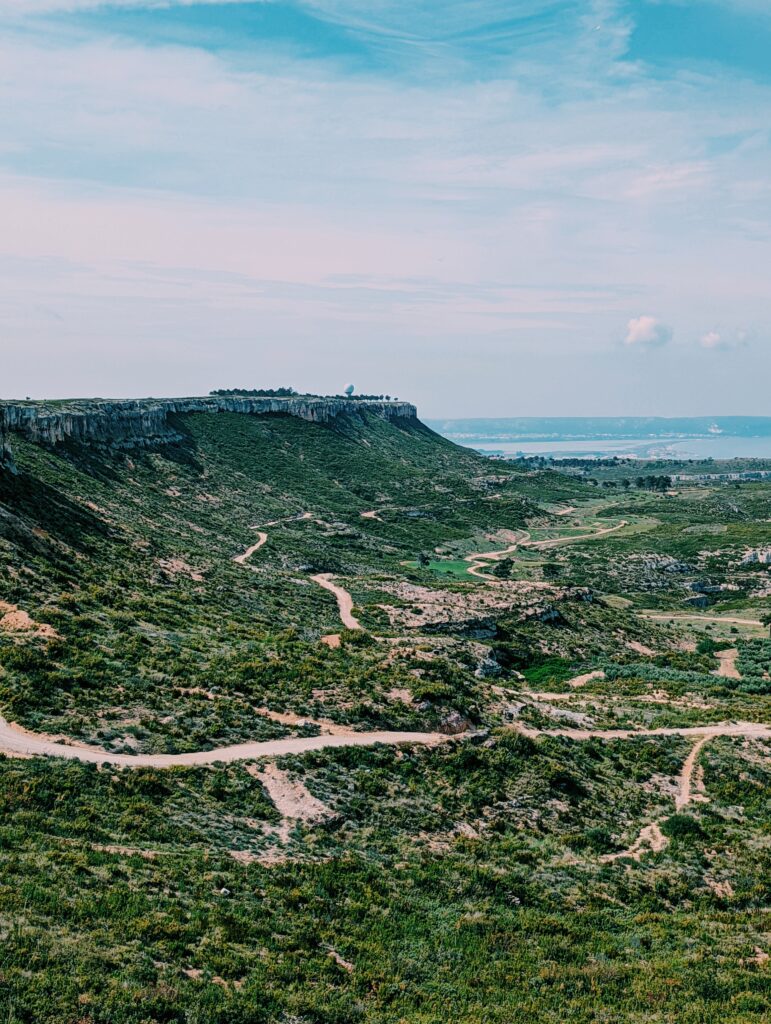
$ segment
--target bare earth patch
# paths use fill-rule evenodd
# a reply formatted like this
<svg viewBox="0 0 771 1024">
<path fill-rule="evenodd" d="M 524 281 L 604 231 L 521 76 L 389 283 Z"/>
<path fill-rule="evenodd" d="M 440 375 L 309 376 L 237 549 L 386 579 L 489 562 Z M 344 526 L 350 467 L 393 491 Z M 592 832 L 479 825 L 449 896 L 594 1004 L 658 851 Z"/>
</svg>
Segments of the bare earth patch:
<svg viewBox="0 0 771 1024">
<path fill-rule="evenodd" d="M 170 559 L 159 559 L 158 564 L 164 573 L 172 578 L 179 575 L 183 575 L 197 582 L 202 582 L 204 577 L 200 570 L 198 570 L 191 566 L 184 560 L 180 558 L 172 558 Z"/>
<path fill-rule="evenodd" d="M 477 589 L 462 593 L 429 588 L 406 582 L 380 584 L 380 589 L 410 603 L 411 607 L 379 606 L 388 616 L 392 626 L 414 628 L 448 622 L 461 622 L 487 613 L 493 610 L 506 610 L 525 604 L 527 597 L 537 591 L 553 593 L 555 589 L 549 584 L 538 582 L 511 581 L 502 583 L 492 591 Z"/>
<path fill-rule="evenodd" d="M 732 648 L 727 650 L 719 651 L 716 655 L 719 661 L 719 668 L 712 673 L 717 676 L 738 680 L 741 680 L 741 675 L 737 667 L 736 663 L 739 653 L 738 649 Z"/>
<path fill-rule="evenodd" d="M 639 861 L 644 853 L 651 852 L 661 852 L 668 844 L 668 840 L 661 831 L 659 824 L 655 822 L 642 828 L 636 841 L 626 850 L 611 854 L 604 855 L 600 859 L 605 862 L 610 862 L 625 857 Z"/>
<path fill-rule="evenodd" d="M 252 709 L 258 714 L 271 720 L 284 725 L 294 727 L 300 727 L 310 725 L 317 726 L 323 734 L 330 735 L 348 736 L 354 733 L 354 729 L 323 719 L 313 719 L 290 712 L 278 712 L 265 708 L 257 708 Z"/>
<path fill-rule="evenodd" d="M 575 677 L 567 682 L 573 688 L 579 688 L 594 680 L 605 680 L 605 672 L 601 670 L 596 670 Z"/>
<path fill-rule="evenodd" d="M 304 821 L 318 821 L 334 816 L 332 811 L 310 793 L 302 782 L 292 779 L 274 764 L 270 764 L 261 770 L 253 765 L 246 770 L 263 785 L 277 809 L 284 817 Z"/>
<path fill-rule="evenodd" d="M 646 656 L 654 656 L 656 652 L 647 646 L 638 641 L 627 641 L 626 646 L 637 653 Z"/>
<path fill-rule="evenodd" d="M 0 630 L 11 633 L 29 634 L 49 639 L 60 639 L 60 636 L 52 626 L 35 622 L 28 613 L 11 604 L 0 601 Z"/>
</svg>

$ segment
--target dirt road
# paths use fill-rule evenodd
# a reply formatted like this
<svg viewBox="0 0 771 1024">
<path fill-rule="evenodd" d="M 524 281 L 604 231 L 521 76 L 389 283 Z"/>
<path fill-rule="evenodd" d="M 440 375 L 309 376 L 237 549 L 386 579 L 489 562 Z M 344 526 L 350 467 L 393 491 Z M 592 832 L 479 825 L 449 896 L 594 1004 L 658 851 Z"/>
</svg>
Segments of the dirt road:
<svg viewBox="0 0 771 1024">
<path fill-rule="evenodd" d="M 389 731 L 308 737 L 293 737 L 277 740 L 248 742 L 207 751 L 197 751 L 179 754 L 119 754 L 106 751 L 94 746 L 82 745 L 73 746 L 24 731 L 0 717 L 0 751 L 11 755 L 54 756 L 96 764 L 107 763 L 120 766 L 169 768 L 178 766 L 205 765 L 280 756 L 335 747 L 413 744 L 433 745 L 446 741 L 448 736 L 434 733 Z"/>
<path fill-rule="evenodd" d="M 530 533 L 523 530 L 521 536 L 507 548 L 497 551 L 473 553 L 465 557 L 464 561 L 470 563 L 467 570 L 468 574 L 476 576 L 481 579 L 488 581 L 499 582 L 479 570 L 490 567 L 487 563 L 491 561 L 499 561 L 511 555 L 530 538 Z"/>
<path fill-rule="evenodd" d="M 413 744 L 435 745 L 447 741 L 449 737 L 438 733 L 388 731 L 365 733 L 328 734 L 311 737 L 295 737 L 266 741 L 253 741 L 209 750 L 177 754 L 118 754 L 84 744 L 72 745 L 26 731 L 0 717 L 0 752 L 20 756 L 55 756 L 92 763 L 106 763 L 130 767 L 153 767 L 166 768 L 189 765 L 204 765 L 279 756 L 334 747 Z M 537 730 L 518 724 L 512 727 L 533 738 L 555 736 L 577 739 L 626 739 L 665 736 L 689 736 L 705 740 L 718 736 L 735 736 L 771 739 L 771 726 L 759 723 L 728 722 L 705 726 L 643 730 L 595 730 L 573 729 Z M 696 759 L 697 749 L 686 778 L 688 788 Z M 684 781 L 681 792 L 686 793 Z"/>
<path fill-rule="evenodd" d="M 352 630 L 358 630 L 362 628 L 358 619 L 352 614 L 353 600 L 349 592 L 333 582 L 333 574 L 329 573 L 313 575 L 311 579 L 320 586 L 334 594 L 338 604 L 340 619 L 346 628 Z"/>
<path fill-rule="evenodd" d="M 481 571 L 486 568 L 490 568 L 489 562 L 499 561 L 514 553 L 520 548 L 526 548 L 534 550 L 544 550 L 554 547 L 600 538 L 623 528 L 628 525 L 627 521 L 623 520 L 617 524 L 594 533 L 552 538 L 540 541 L 532 541 L 530 531 L 522 531 L 522 536 L 505 549 L 498 551 L 473 553 L 463 559 L 470 563 L 466 573 L 489 582 L 497 583 L 501 582 Z"/>
<path fill-rule="evenodd" d="M 598 730 L 570 729 L 541 730 L 531 729 L 519 723 L 510 727 L 533 738 L 541 736 L 564 737 L 578 740 L 595 739 L 625 739 L 670 736 L 698 737 L 737 736 L 765 739 L 771 739 L 771 725 L 747 722 L 726 722 L 703 726 L 685 727 L 670 727 L 646 730 L 622 729 Z"/>
<path fill-rule="evenodd" d="M 714 616 L 674 612 L 670 613 L 656 613 L 642 610 L 638 613 L 644 618 L 656 621 L 667 622 L 671 620 L 678 621 L 701 621 L 719 624 L 736 625 L 744 625 L 762 627 L 762 623 L 758 620 L 724 616 Z"/>
<path fill-rule="evenodd" d="M 560 537 L 539 541 L 529 541 L 525 546 L 538 550 L 542 550 L 557 546 L 579 542 L 587 540 L 591 540 L 602 537 L 617 531 L 628 525 L 627 521 L 623 520 L 614 526 L 602 529 L 594 533 L 571 536 Z"/>
</svg>

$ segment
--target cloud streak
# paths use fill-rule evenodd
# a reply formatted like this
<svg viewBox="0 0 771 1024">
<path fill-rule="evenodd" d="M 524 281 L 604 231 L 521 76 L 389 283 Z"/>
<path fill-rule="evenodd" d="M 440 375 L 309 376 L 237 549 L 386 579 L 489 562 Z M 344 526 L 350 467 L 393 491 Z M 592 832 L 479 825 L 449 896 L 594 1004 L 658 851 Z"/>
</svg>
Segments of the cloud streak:
<svg viewBox="0 0 771 1024">
<path fill-rule="evenodd" d="M 741 323 L 762 340 L 769 329 L 765 267 L 771 257 L 771 192 L 768 187 L 770 89 L 742 79 L 727 93 L 722 82 L 685 76 L 664 80 L 623 56 L 630 31 L 629 9 L 611 2 L 519 4 L 513 20 L 498 0 L 476 5 L 452 3 L 438 22 L 434 8 L 386 2 L 362 6 L 321 0 L 305 8 L 388 51 L 398 46 L 401 59 L 349 67 L 338 55 L 282 51 L 255 35 L 213 48 L 193 18 L 171 42 L 152 18 L 129 23 L 102 9 L 93 17 L 10 19 L 0 39 L 5 101 L 0 110 L 0 255 L 7 272 L 0 287 L 0 321 L 6 386 L 29 392 L 28 378 L 67 349 L 128 359 L 127 345 L 146 353 L 162 347 L 182 363 L 189 345 L 202 372 L 224 359 L 237 370 L 251 337 L 266 368 L 279 349 L 303 363 L 317 349 L 347 370 L 351 359 L 363 359 L 375 377 L 393 372 L 395 339 L 431 373 L 441 365 L 442 387 L 460 403 L 467 392 L 499 393 L 502 413 L 518 367 L 541 356 L 548 366 L 605 358 L 607 368 L 586 382 L 587 401 L 604 402 L 613 361 L 630 366 L 619 347 L 619 325 L 628 322 L 627 347 L 662 350 L 655 360 L 637 360 L 638 372 L 681 354 L 692 360 L 695 386 L 707 386 L 707 360 L 692 341 L 719 323 L 720 349 Z M 87 1 L 24 0 L 24 12 L 95 7 Z M 544 401 L 568 400 L 573 381 L 549 387 L 543 382 Z M 76 379 L 84 364 L 63 358 L 56 371 Z M 0 14 L 18 13 L 21 6 L 0 0 Z M 751 358 L 767 359 L 767 347 L 757 344 Z M 206 334 L 218 339 L 217 352 L 207 352 Z M 749 383 L 761 397 L 762 372 Z"/>
</svg>

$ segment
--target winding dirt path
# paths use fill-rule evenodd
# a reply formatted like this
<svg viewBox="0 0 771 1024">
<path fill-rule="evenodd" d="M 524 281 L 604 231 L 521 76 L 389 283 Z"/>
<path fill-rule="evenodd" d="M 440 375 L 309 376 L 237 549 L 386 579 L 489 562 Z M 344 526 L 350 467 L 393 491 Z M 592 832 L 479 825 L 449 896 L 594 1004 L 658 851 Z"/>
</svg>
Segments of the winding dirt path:
<svg viewBox="0 0 771 1024">
<path fill-rule="evenodd" d="M 310 578 L 320 586 L 334 594 L 337 600 L 340 618 L 345 628 L 352 630 L 358 630 L 362 629 L 360 621 L 352 614 L 353 604 L 353 599 L 348 591 L 333 582 L 333 573 L 321 573 Z"/>
<path fill-rule="evenodd" d="M 233 561 L 239 564 L 245 564 L 249 558 L 267 542 L 268 538 L 268 534 L 262 531 L 258 531 L 258 538 L 257 542 L 249 547 L 243 553 L 234 556 Z"/>
<path fill-rule="evenodd" d="M 0 716 L 0 752 L 15 756 L 51 756 L 97 764 L 107 763 L 119 766 L 168 768 L 180 766 L 205 765 L 280 756 L 336 747 L 411 744 L 436 745 L 447 741 L 449 737 L 438 733 L 389 731 L 362 733 L 340 731 L 330 723 L 330 730 L 320 736 L 246 742 L 213 749 L 176 754 L 134 754 L 114 753 L 92 745 L 62 742 L 54 738 L 26 731 Z M 576 739 L 625 739 L 662 736 L 690 736 L 698 738 L 684 766 L 677 803 L 678 809 L 692 800 L 692 778 L 699 752 L 709 738 L 717 736 L 738 736 L 771 739 L 771 726 L 759 723 L 729 722 L 704 726 L 642 730 L 626 729 L 609 730 L 565 729 L 543 730 L 531 729 L 519 723 L 511 727 L 531 737 L 554 736 Z M 343 626 L 352 630 L 362 629 L 359 620 L 352 614 L 353 600 L 349 592 L 334 582 L 332 573 L 321 573 L 310 578 L 335 596 Z M 483 552 L 467 557 L 470 572 L 511 553 L 528 540 L 531 535 L 523 530 L 523 536 L 503 551 Z M 623 522 L 594 534 L 536 542 L 532 546 L 551 546 L 556 542 L 573 542 L 605 535 L 626 526 Z M 267 542 L 267 533 L 258 530 L 258 540 L 233 560 L 242 565 Z M 278 720 L 294 721 L 297 716 L 258 709 L 259 713 Z M 570 681 L 572 687 L 579 687 L 599 674 L 589 673 Z M 292 519 L 308 519 L 312 514 L 304 513 Z"/>
<path fill-rule="evenodd" d="M 532 541 L 530 531 L 522 531 L 522 535 L 513 543 L 503 550 L 487 552 L 477 552 L 464 557 L 464 561 L 470 563 L 466 573 L 489 582 L 498 583 L 502 582 L 480 570 L 491 568 L 489 562 L 499 561 L 514 553 L 520 548 L 526 548 L 534 550 L 545 550 L 557 546 L 561 546 L 602 537 L 619 530 L 628 525 L 627 520 L 623 520 L 616 525 L 602 529 L 594 533 L 552 538 L 540 541 Z"/>
<path fill-rule="evenodd" d="M 511 555 L 531 537 L 529 531 L 522 531 L 522 535 L 514 542 L 505 549 L 494 551 L 473 553 L 464 557 L 464 561 L 470 563 L 467 570 L 468 574 L 476 576 L 481 579 L 494 582 L 500 582 L 480 571 L 482 568 L 491 568 L 487 563 L 491 561 L 499 561 Z"/>
<path fill-rule="evenodd" d="M 245 564 L 251 556 L 267 542 L 268 538 L 268 534 L 256 526 L 250 528 L 257 531 L 258 541 L 239 555 L 234 556 L 234 561 L 239 564 Z M 270 527 L 280 525 L 284 523 L 305 521 L 313 518 L 313 512 L 303 512 L 266 523 L 264 527 Z"/>
<path fill-rule="evenodd" d="M 628 525 L 627 520 L 623 520 L 616 525 L 602 529 L 593 533 L 553 538 L 540 541 L 529 541 L 525 546 L 538 550 L 543 550 L 549 548 L 602 537 L 617 531 Z"/>
<path fill-rule="evenodd" d="M 662 831 L 661 825 L 670 819 L 668 815 L 643 827 L 634 843 L 626 849 L 615 853 L 603 855 L 600 859 L 604 862 L 610 862 L 623 858 L 630 858 L 639 862 L 643 854 L 650 852 L 660 852 L 668 846 L 669 840 Z M 701 751 L 713 735 L 703 735 L 693 745 L 683 765 L 678 782 L 678 789 L 675 799 L 676 812 L 680 812 L 692 802 L 708 800 L 702 793 L 694 792 L 693 778 Z M 729 735 L 722 732 L 717 735 Z"/>
<path fill-rule="evenodd" d="M 414 744 L 435 745 L 446 741 L 449 737 L 436 733 L 388 731 L 297 737 L 265 741 L 254 741 L 202 751 L 174 754 L 117 754 L 89 745 L 71 745 L 25 731 L 0 717 L 0 751 L 10 755 L 23 756 L 52 756 L 98 764 L 106 763 L 120 766 L 170 768 L 182 766 L 205 765 L 280 756 L 335 747 Z"/>
</svg>

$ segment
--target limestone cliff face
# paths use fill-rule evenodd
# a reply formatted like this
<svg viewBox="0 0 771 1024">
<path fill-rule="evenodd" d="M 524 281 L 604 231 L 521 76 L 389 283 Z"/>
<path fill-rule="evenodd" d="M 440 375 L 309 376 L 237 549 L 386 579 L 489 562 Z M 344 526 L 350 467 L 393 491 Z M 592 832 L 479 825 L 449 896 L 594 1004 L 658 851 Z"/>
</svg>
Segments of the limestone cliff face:
<svg viewBox="0 0 771 1024">
<path fill-rule="evenodd" d="M 82 442 L 126 447 L 139 446 L 174 440 L 179 436 L 167 421 L 170 414 L 231 412 L 247 414 L 283 413 L 318 423 L 329 423 L 341 415 L 358 416 L 365 411 L 388 420 L 417 419 L 416 407 L 406 402 L 362 400 L 297 396 L 282 398 L 213 396 L 165 399 L 109 400 L 100 399 L 53 402 L 0 402 L 0 458 L 12 465 L 9 447 L 10 435 L 17 433 L 31 440 L 53 446 L 69 438 Z"/>
</svg>

